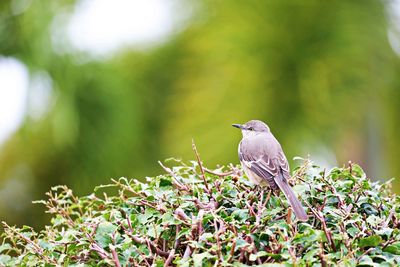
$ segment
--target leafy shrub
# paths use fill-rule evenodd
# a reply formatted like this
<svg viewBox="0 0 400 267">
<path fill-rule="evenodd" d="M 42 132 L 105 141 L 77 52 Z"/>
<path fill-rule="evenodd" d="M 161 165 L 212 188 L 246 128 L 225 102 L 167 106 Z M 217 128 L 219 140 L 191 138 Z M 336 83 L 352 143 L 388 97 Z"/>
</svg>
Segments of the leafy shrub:
<svg viewBox="0 0 400 267">
<path fill-rule="evenodd" d="M 232 165 L 228 167 L 210 171 L 196 161 L 185 164 L 179 161 L 177 166 L 170 168 L 163 166 L 167 174 L 147 179 L 147 183 L 121 178 L 108 185 L 98 186 L 90 196 L 77 197 L 65 186 L 54 187 L 48 194 L 49 200 L 39 202 L 44 204 L 52 215 L 51 224 L 38 234 L 30 227 L 15 228 L 5 224 L 4 242 L 0 248 L 0 265 L 47 266 L 166 266 L 170 265 L 187 266 L 240 266 L 260 264 L 267 266 L 309 266 L 313 265 L 368 266 L 392 266 L 400 264 L 400 236 L 399 232 L 400 204 L 399 197 L 390 193 L 390 184 L 370 181 L 359 166 L 351 164 L 343 168 L 334 168 L 327 172 L 305 160 L 303 165 L 294 171 L 292 182 L 306 207 L 310 219 L 306 222 L 298 222 L 292 214 L 284 197 L 252 186 L 238 167 Z M 112 196 L 98 192 L 110 187 L 115 188 L 119 191 Z"/>
</svg>

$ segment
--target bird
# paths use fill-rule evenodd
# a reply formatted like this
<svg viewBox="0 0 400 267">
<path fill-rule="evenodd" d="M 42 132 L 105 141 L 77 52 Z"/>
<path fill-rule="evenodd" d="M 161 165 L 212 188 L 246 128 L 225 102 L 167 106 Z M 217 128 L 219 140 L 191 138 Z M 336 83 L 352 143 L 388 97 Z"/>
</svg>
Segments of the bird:
<svg viewBox="0 0 400 267">
<path fill-rule="evenodd" d="M 271 132 L 267 124 L 259 120 L 251 120 L 244 124 L 233 124 L 232 126 L 241 129 L 243 137 L 238 147 L 239 159 L 244 171 L 249 178 L 251 182 L 260 187 L 268 187 L 275 191 L 282 191 L 292 208 L 297 219 L 301 221 L 308 221 L 308 216 L 299 200 L 288 182 L 290 175 L 289 165 L 285 155 L 280 144 Z"/>
</svg>

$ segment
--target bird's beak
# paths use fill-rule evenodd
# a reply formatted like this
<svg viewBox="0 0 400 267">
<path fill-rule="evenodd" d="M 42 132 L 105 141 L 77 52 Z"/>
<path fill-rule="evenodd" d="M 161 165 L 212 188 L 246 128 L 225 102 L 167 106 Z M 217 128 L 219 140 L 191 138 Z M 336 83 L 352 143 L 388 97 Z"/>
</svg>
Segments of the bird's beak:
<svg viewBox="0 0 400 267">
<path fill-rule="evenodd" d="M 232 124 L 232 126 L 240 129 L 243 129 L 243 126 L 240 124 Z"/>
</svg>

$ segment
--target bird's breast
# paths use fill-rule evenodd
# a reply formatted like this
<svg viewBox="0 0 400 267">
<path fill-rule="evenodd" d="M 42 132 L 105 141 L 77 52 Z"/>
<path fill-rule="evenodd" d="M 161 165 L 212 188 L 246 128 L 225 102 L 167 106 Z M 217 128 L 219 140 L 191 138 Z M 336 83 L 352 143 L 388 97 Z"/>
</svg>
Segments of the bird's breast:
<svg viewBox="0 0 400 267">
<path fill-rule="evenodd" d="M 255 174 L 242 160 L 241 164 L 244 171 L 249 179 L 253 184 L 263 186 L 267 186 L 269 185 L 267 181 L 264 179 Z"/>
</svg>

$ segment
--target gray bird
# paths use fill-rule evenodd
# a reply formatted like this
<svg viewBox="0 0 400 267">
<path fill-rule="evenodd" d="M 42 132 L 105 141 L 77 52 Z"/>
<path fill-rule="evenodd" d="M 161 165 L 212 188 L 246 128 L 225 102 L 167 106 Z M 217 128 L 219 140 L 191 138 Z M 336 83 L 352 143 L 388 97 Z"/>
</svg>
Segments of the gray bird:
<svg viewBox="0 0 400 267">
<path fill-rule="evenodd" d="M 280 144 L 271 132 L 269 128 L 264 122 L 257 120 L 252 120 L 242 125 L 238 124 L 231 125 L 242 130 L 243 137 L 238 148 L 239 158 L 245 172 L 249 178 L 254 184 L 262 186 L 268 186 L 273 190 L 281 190 L 288 200 L 296 216 L 299 220 L 306 221 L 308 217 L 301 203 L 290 186 L 287 181 L 290 176 L 288 161 L 285 156 Z"/>
</svg>

